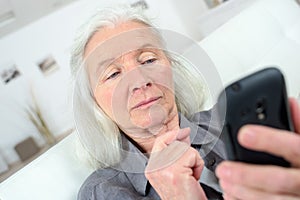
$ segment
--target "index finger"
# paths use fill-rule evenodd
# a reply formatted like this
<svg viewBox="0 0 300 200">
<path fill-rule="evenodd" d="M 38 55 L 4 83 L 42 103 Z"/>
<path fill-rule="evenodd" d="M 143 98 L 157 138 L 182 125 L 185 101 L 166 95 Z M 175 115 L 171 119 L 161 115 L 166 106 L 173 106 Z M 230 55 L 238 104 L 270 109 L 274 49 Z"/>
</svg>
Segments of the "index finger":
<svg viewBox="0 0 300 200">
<path fill-rule="evenodd" d="M 253 150 L 262 151 L 276 155 L 284 158 L 289 161 L 292 165 L 300 167 L 300 137 L 298 134 L 294 134 L 288 131 L 276 129 L 264 126 L 254 125 L 247 125 L 242 127 L 239 133 L 238 138 L 241 145 L 245 147 Z"/>
<path fill-rule="evenodd" d="M 226 161 L 221 163 L 216 170 L 216 173 L 219 179 L 222 181 L 228 182 L 232 184 L 238 184 L 257 189 L 264 191 L 268 191 L 274 193 L 287 193 L 296 195 L 300 195 L 300 189 L 299 191 L 300 181 L 300 176 L 299 169 L 289 168 L 288 169 L 276 166 L 261 165 L 257 165 L 235 162 Z"/>
<path fill-rule="evenodd" d="M 189 137 L 190 132 L 190 128 L 186 128 L 178 130 L 168 132 L 156 138 L 155 142 L 152 149 L 152 153 L 161 151 L 162 150 L 172 143 L 177 140 L 180 141 L 187 141 L 187 139 L 185 138 Z"/>
<path fill-rule="evenodd" d="M 167 167 L 171 165 L 179 159 L 190 147 L 185 143 L 177 141 L 174 141 L 173 143 L 164 148 L 158 153 L 157 152 L 151 153 L 151 155 L 149 159 L 148 164 L 146 168 L 146 172 L 152 172 Z"/>
<path fill-rule="evenodd" d="M 294 98 L 290 98 L 289 100 L 291 112 L 291 115 L 292 117 L 295 130 L 295 132 L 300 134 L 300 111 L 299 104 L 298 104 L 296 99 Z"/>
</svg>

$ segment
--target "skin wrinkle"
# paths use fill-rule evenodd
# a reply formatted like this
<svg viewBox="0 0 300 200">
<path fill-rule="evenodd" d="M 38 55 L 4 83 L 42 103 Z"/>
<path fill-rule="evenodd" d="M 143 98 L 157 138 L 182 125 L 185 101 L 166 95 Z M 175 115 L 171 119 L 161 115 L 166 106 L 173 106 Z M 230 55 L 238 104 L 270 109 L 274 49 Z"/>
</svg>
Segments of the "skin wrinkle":
<svg viewBox="0 0 300 200">
<path fill-rule="evenodd" d="M 166 84 L 162 84 L 155 85 L 155 82 L 150 81 L 152 77 L 149 78 L 145 72 L 152 72 L 147 67 L 133 66 L 132 63 L 126 63 L 126 56 L 133 51 L 137 49 L 138 45 L 134 46 L 135 45 L 127 46 L 126 41 L 127 43 L 126 37 L 122 37 L 126 39 L 117 41 L 110 47 L 120 46 L 119 51 L 116 51 L 116 55 L 111 53 L 114 49 L 113 48 L 103 49 L 100 51 L 105 51 L 110 53 L 105 54 L 106 58 L 111 58 L 116 61 L 118 57 L 122 63 L 125 63 L 125 66 L 120 65 L 116 66 L 121 70 L 125 70 L 126 74 L 124 77 L 120 77 L 124 80 L 123 78 L 127 77 L 127 81 L 128 85 L 125 85 L 126 81 L 120 82 L 118 86 L 116 83 L 116 88 L 120 85 L 127 89 L 127 93 L 122 93 L 118 94 L 115 90 L 110 89 L 114 87 L 107 87 L 111 93 L 107 92 L 107 97 L 106 101 L 109 102 L 108 107 L 104 112 L 114 120 L 114 122 L 118 122 L 117 126 L 122 127 L 123 132 L 127 135 L 131 136 L 127 138 L 135 138 L 134 144 L 139 144 L 137 145 L 144 144 L 141 142 L 148 142 L 147 145 L 142 148 L 145 153 L 151 151 L 152 145 L 155 150 L 155 145 L 153 146 L 152 138 L 160 139 L 156 136 L 166 136 L 165 132 L 169 129 L 173 129 L 173 131 L 179 128 L 177 122 L 178 124 L 178 119 L 176 121 L 176 117 L 178 118 L 177 111 L 173 109 L 176 108 L 171 106 L 167 109 L 163 109 L 167 106 L 164 105 L 172 104 L 173 99 L 170 102 L 166 95 L 161 96 L 166 99 L 165 104 L 159 104 L 160 102 L 150 107 L 154 109 L 149 109 L 149 112 L 145 114 L 142 113 L 135 115 L 140 117 L 139 122 L 140 124 L 135 123 L 127 124 L 125 122 L 125 126 L 121 126 L 124 124 L 120 120 L 115 117 L 117 114 L 122 116 L 121 110 L 114 108 L 114 105 L 119 103 L 118 98 L 121 97 L 126 97 L 127 102 L 125 103 L 127 110 L 130 110 L 131 104 L 133 105 L 138 102 L 146 99 L 152 95 L 158 95 L 157 91 L 170 90 L 170 93 L 174 94 L 174 90 Z M 224 189 L 228 189 L 228 194 L 229 198 L 236 199 L 257 199 L 257 195 L 261 197 L 259 199 L 292 199 L 291 196 L 292 192 L 291 189 L 296 190 L 293 192 L 299 193 L 298 183 L 294 181 L 294 177 L 298 180 L 296 174 L 293 174 L 293 171 L 296 172 L 296 169 L 294 170 L 278 168 L 278 172 L 275 177 L 273 168 L 266 168 L 265 174 L 261 173 L 263 168 L 253 168 L 248 165 L 248 170 L 244 169 L 240 171 L 239 163 L 233 163 L 236 164 L 236 168 L 232 171 L 230 169 L 231 177 L 229 178 L 236 178 L 236 182 L 240 181 L 240 182 L 244 184 L 237 185 L 233 182 L 226 181 L 226 178 L 220 179 L 222 184 L 227 184 Z M 180 195 L 180 190 L 185 190 L 186 194 L 191 194 L 192 187 L 188 187 L 190 182 L 195 182 L 194 179 L 198 177 L 196 176 L 187 178 L 193 180 L 191 181 L 185 181 L 187 177 L 182 175 L 185 174 L 191 175 L 190 173 L 192 168 L 187 168 L 189 169 L 184 168 L 176 171 L 173 167 L 169 169 L 173 171 L 173 173 L 167 170 L 164 172 L 162 172 L 151 180 L 158 181 L 153 188 L 160 190 L 160 196 L 168 199 L 175 196 L 167 196 L 164 194 L 164 190 L 172 192 L 172 188 L 174 193 Z M 128 89 L 130 85 L 130 82 L 128 78 L 129 75 L 133 75 L 135 72 L 141 80 L 144 80 L 140 86 L 137 90 Z M 163 125 L 161 126 L 155 126 L 157 123 L 153 125 L 146 127 L 151 121 L 151 111 L 155 112 L 154 108 L 157 109 L 157 113 L 161 114 L 160 117 L 161 117 L 159 122 Z M 282 184 L 286 187 L 288 192 L 287 196 L 283 197 L 282 195 L 275 198 L 275 194 L 267 194 L 267 190 L 271 189 L 278 190 L 274 192 L 281 192 L 280 189 L 286 189 L 280 184 Z M 163 178 L 159 177 L 167 174 L 171 175 L 175 184 L 175 187 L 177 182 L 180 187 L 177 188 L 173 187 L 163 187 L 166 186 L 170 186 L 168 180 L 164 180 Z M 95 82 L 95 86 L 91 87 L 99 86 L 99 82 L 98 79 L 99 75 L 91 71 L 96 69 L 89 69 L 90 77 L 95 78 L 89 80 Z M 184 162 L 178 163 L 173 163 L 179 168 L 183 166 L 182 164 L 192 163 L 193 167 L 198 167 L 194 163 L 198 163 L 192 159 L 189 159 Z M 122 27 L 122 23 L 121 23 L 109 28 L 105 30 L 111 36 L 104 40 L 111 40 L 114 35 L 109 32 L 113 29 Z M 118 29 L 123 35 L 123 31 L 127 31 L 133 27 L 128 22 L 125 26 L 123 23 L 123 29 Z M 295 156 L 298 156 L 291 151 L 285 156 L 294 162 L 295 162 L 299 162 L 295 160 Z M 128 100 L 130 100 L 131 91 L 136 91 L 136 95 L 141 99 L 136 98 L 137 101 L 132 102 Z M 140 33 L 135 35 L 136 39 L 141 40 L 145 39 L 139 31 L 135 33 Z M 277 142 L 277 149 L 279 149 L 283 152 L 287 152 L 286 150 L 290 146 L 286 146 L 287 148 L 280 148 L 280 144 L 279 146 Z M 270 146 L 265 146 L 269 149 L 274 141 L 275 144 L 276 140 L 268 140 Z M 136 117 L 130 112 L 129 111 L 129 116 L 132 120 Z M 150 89 L 154 89 L 152 88 L 156 87 L 154 92 L 146 93 Z M 114 72 L 112 68 L 112 71 L 109 71 L 108 77 L 110 77 Z M 140 63 L 136 58 L 136 56 L 132 56 L 133 59 L 136 59 L 134 63 Z M 100 91 L 101 92 L 101 88 L 96 88 L 94 91 L 95 93 Z M 300 124 L 298 122 L 298 129 L 296 126 L 296 132 L 300 132 L 299 131 Z M 258 132 L 263 134 L 264 130 L 263 129 L 259 129 Z M 196 161 L 201 161 L 201 156 L 200 158 L 197 152 L 198 157 L 194 158 L 199 160 Z M 182 178 L 181 180 L 183 184 L 180 185 L 180 179 L 176 180 L 178 177 Z M 98 49 L 96 45 L 91 52 Z M 292 142 L 291 145 L 299 144 L 297 142 Z M 124 51 L 124 47 L 128 47 L 128 51 Z M 102 108 L 103 104 L 99 104 L 97 100 L 98 105 Z M 265 129 L 266 132 L 273 133 L 269 130 Z M 294 146 L 294 151 L 296 152 L 297 147 Z M 283 174 L 287 175 L 289 176 L 283 178 Z M 168 156 L 160 158 L 163 159 L 168 158 Z M 188 199 L 193 199 L 198 195 L 194 195 L 194 197 Z M 287 180 L 289 181 L 288 184 L 284 184 Z M 183 156 L 184 159 L 190 156 Z M 279 185 L 275 180 L 280 181 Z M 90 52 L 91 57 L 97 55 L 93 55 Z M 114 100 L 110 101 L 110 96 Z M 188 167 L 190 165 L 184 165 L 184 167 Z M 262 181 L 257 181 L 260 177 Z M 178 132 L 173 132 L 174 134 L 178 134 Z M 293 166 L 298 166 L 294 163 L 293 163 Z M 91 65 L 96 63 L 90 62 Z M 107 42 L 99 42 L 102 44 Z M 164 66 L 163 64 L 156 66 Z M 298 119 L 300 115 L 298 111 Z M 167 119 L 164 114 L 169 117 Z M 106 133 L 110 131 L 102 131 Z M 253 190 L 256 186 L 257 190 Z M 297 119 L 294 116 L 293 120 Z M 214 78 L 209 80 L 216 80 Z M 135 28 L 138 27 L 137 23 Z M 137 95 L 139 92 L 141 95 Z M 101 97 L 101 94 L 99 94 L 99 97 Z M 137 135 L 139 134 L 145 134 L 143 135 Z M 165 148 L 166 150 L 169 144 Z M 200 173 L 201 175 L 201 171 L 197 171 Z M 286 198 L 289 195 L 290 198 Z M 100 111 L 105 110 L 104 108 Z M 143 23 L 139 25 L 144 25 Z M 123 42 L 119 44 L 118 42 Z M 124 107 L 123 105 L 119 107 Z M 120 135 L 123 137 L 125 135 Z M 180 176 L 175 176 L 178 174 Z M 251 183 L 251 178 L 253 179 Z M 174 127 L 172 128 L 173 123 Z M 271 185 L 274 184 L 274 187 Z M 164 121 L 161 119 L 165 119 Z M 136 125 L 136 127 L 132 126 Z M 227 174 L 227 178 L 229 177 Z M 264 188 L 269 187 L 271 188 Z M 286 136 L 289 137 L 289 135 Z M 196 185 L 199 186 L 199 184 Z M 234 190 L 234 192 L 231 191 Z"/>
<path fill-rule="evenodd" d="M 135 50 L 130 49 L 120 54 L 118 59 L 111 60 L 111 56 L 103 61 L 99 62 L 99 58 L 97 58 L 97 52 L 93 55 L 93 51 L 103 48 L 96 45 L 101 44 L 108 39 L 113 38 L 112 36 L 118 35 L 129 30 L 139 30 L 136 35 L 143 40 L 146 36 L 139 36 L 141 28 L 147 28 L 145 25 L 134 22 L 128 22 L 119 25 L 113 29 L 105 28 L 93 35 L 86 47 L 85 55 L 90 55 L 87 59 L 90 80 L 94 86 L 94 95 L 97 103 L 110 118 L 117 123 L 120 129 L 140 146 L 143 151 L 149 154 L 151 152 L 154 141 L 160 135 L 172 130 L 179 130 L 179 122 L 173 87 L 171 64 L 162 50 L 152 48 L 157 45 L 150 44 L 148 40 L 144 41 L 136 41 L 139 47 Z M 154 97 L 160 97 L 153 105 L 145 109 L 131 109 L 140 102 Z M 153 64 L 151 63 L 141 67 L 136 67 L 147 60 L 155 59 Z M 108 61 L 113 61 L 107 66 L 102 66 L 99 70 L 99 64 L 107 64 Z M 105 74 L 97 78 L 93 78 L 94 74 Z M 132 81 L 133 77 L 136 81 L 133 83 L 139 85 L 133 85 Z M 114 44 L 114 41 L 109 41 L 108 44 Z M 95 71 L 94 64 L 98 65 Z M 152 35 L 149 39 L 153 42 Z M 123 102 L 128 102 L 125 106 Z M 149 34 L 149 31 L 143 31 Z"/>
<path fill-rule="evenodd" d="M 161 49 L 162 45 L 155 32 L 152 28 L 142 23 L 134 22 L 127 22 L 114 28 L 102 28 L 91 37 L 88 44 L 86 45 L 85 54 L 86 61 L 90 79 L 92 79 L 91 82 L 92 88 L 96 88 L 93 82 L 97 82 L 97 80 L 93 80 L 95 73 L 95 66 L 98 66 L 99 62 L 98 59 L 103 60 L 113 58 L 118 58 L 125 53 L 129 53 L 142 47 L 150 45 L 157 49 Z M 116 28 L 119 32 L 110 35 L 110 32 L 113 32 Z M 101 36 L 99 36 L 99 32 L 101 32 Z"/>
<path fill-rule="evenodd" d="M 202 115 L 200 120 L 206 123 L 210 123 L 204 116 L 209 116 L 213 113 L 210 111 L 202 111 L 201 103 L 204 99 L 204 85 L 198 75 L 198 68 L 184 58 L 184 56 L 177 52 L 177 48 L 168 44 L 168 38 L 175 39 L 181 44 L 177 37 L 172 38 L 173 33 L 166 35 L 159 30 L 155 28 L 151 37 L 155 36 L 155 38 L 165 44 L 162 52 L 164 56 L 161 63 L 156 61 L 152 61 L 152 56 L 149 52 L 153 49 L 144 49 L 147 55 L 142 55 L 142 59 L 137 55 L 127 56 L 134 51 L 139 50 L 142 43 L 151 42 L 152 39 L 145 40 L 149 34 L 141 34 L 143 31 L 130 30 L 131 33 L 137 32 L 133 36 L 132 40 L 138 39 L 134 45 L 129 45 L 127 40 L 119 40 L 126 38 L 126 34 L 122 32 L 132 28 L 129 24 L 122 30 L 119 29 L 115 34 L 108 31 L 117 30 L 125 20 L 128 22 L 133 22 L 128 18 L 121 17 L 120 20 L 124 20 L 113 27 L 106 30 L 110 37 L 97 41 L 97 39 L 93 38 L 98 44 L 94 47 L 90 43 L 91 53 L 86 55 L 87 61 L 83 69 L 87 73 L 78 73 L 86 84 L 84 88 L 79 87 L 78 98 L 78 103 L 81 103 L 80 92 L 84 93 L 88 89 L 97 95 L 90 95 L 86 95 L 86 99 L 94 105 L 90 96 L 94 96 L 99 107 L 91 107 L 91 113 L 96 117 L 79 117 L 78 124 L 83 126 L 82 136 L 92 136 L 86 140 L 86 145 L 89 151 L 97 160 L 102 161 L 107 165 L 102 168 L 102 163 L 91 163 L 108 174 L 110 170 L 121 170 L 125 175 L 129 175 L 129 180 L 122 180 L 122 177 L 114 179 L 113 188 L 108 183 L 103 190 L 107 191 L 113 190 L 115 185 L 119 186 L 118 182 L 127 183 L 121 186 L 121 190 L 114 194 L 120 199 L 125 198 L 124 192 L 128 192 L 128 185 L 133 184 L 137 193 L 132 194 L 138 199 L 142 195 L 151 198 L 159 199 L 156 189 L 165 188 L 160 191 L 169 190 L 171 195 L 161 195 L 167 199 L 175 198 L 186 199 L 194 199 L 198 196 L 204 199 L 204 194 L 201 187 L 198 182 L 198 178 L 197 174 L 201 174 L 201 169 L 198 168 L 197 162 L 204 164 L 199 153 L 192 149 L 190 145 L 190 139 L 179 134 L 179 119 L 184 120 L 180 122 L 181 128 L 188 127 L 193 127 L 187 133 L 188 136 L 192 133 L 194 137 L 199 136 L 199 142 L 205 137 L 206 129 L 199 126 L 199 130 L 195 120 L 188 120 L 195 115 Z M 151 147 L 154 148 L 152 141 L 157 140 L 161 137 L 167 135 L 172 130 L 174 134 L 174 140 L 187 144 L 190 153 L 197 154 L 192 157 L 188 154 L 178 162 L 171 160 L 171 164 L 175 165 L 172 174 L 177 184 L 173 187 L 169 187 L 169 181 L 162 178 L 157 184 L 146 187 L 147 180 L 144 175 L 145 168 L 149 163 L 143 152 L 151 152 L 151 158 L 152 154 Z M 130 111 L 137 104 L 143 103 L 145 105 L 149 104 L 152 106 L 139 106 L 148 109 L 147 112 L 135 114 L 133 112 L 127 112 L 131 115 L 125 115 L 133 119 L 140 115 L 142 119 L 131 124 L 123 124 L 116 115 L 124 116 L 121 110 L 114 106 L 123 100 L 128 101 L 123 103 L 119 108 L 125 108 Z M 109 86 L 103 81 L 103 85 L 106 85 L 109 91 L 107 96 L 101 94 L 101 85 L 98 79 L 104 70 L 105 75 L 100 80 L 113 80 Z M 208 182 L 213 189 L 208 191 L 208 195 L 215 195 L 219 196 L 219 188 L 215 185 L 216 179 L 212 184 L 209 177 L 204 180 Z M 134 78 L 135 74 L 140 79 L 141 83 L 146 83 L 132 89 L 128 86 L 133 86 L 129 80 L 134 81 L 137 79 L 128 79 L 128 75 Z M 154 102 L 153 99 L 160 95 L 159 91 L 163 92 L 161 96 L 164 101 L 155 102 L 154 104 L 148 103 L 144 101 Z M 141 153 L 138 146 L 145 140 L 149 144 Z M 102 68 L 100 70 L 98 64 L 107 66 L 111 63 L 118 66 L 113 66 L 106 71 Z M 107 107 L 99 102 L 97 96 L 105 99 L 102 101 L 107 101 Z M 126 97 L 131 95 L 130 91 L 135 92 L 134 101 Z M 123 93 L 118 93 L 116 88 L 120 86 L 124 89 Z M 98 22 L 98 28 L 94 30 L 100 32 L 103 27 Z M 117 146 L 116 150 L 110 146 L 108 142 L 112 142 Z M 156 68 L 150 67 L 156 65 L 159 70 L 154 75 Z M 213 129 L 212 134 L 217 134 L 218 130 Z M 177 112 L 176 104 L 180 108 L 180 113 Z M 175 96 L 174 85 L 176 89 L 176 103 L 175 105 Z M 100 63 L 105 59 L 111 59 L 104 63 Z M 138 137 L 132 134 L 145 134 Z M 130 173 L 141 174 L 136 176 L 130 175 Z M 150 190 L 149 195 L 145 193 L 148 188 Z M 87 183 L 94 181 L 88 178 Z M 205 68 L 211 68 L 206 63 Z M 89 188 L 84 186 L 82 191 Z M 110 136 L 117 136 L 120 138 L 113 138 Z M 169 171 L 166 169 L 161 175 Z M 131 139 L 136 137 L 137 142 Z M 98 190 L 99 193 L 101 196 L 102 190 Z M 114 84 L 115 80 L 121 82 Z M 168 149 L 169 144 L 163 149 Z M 112 42 L 113 38 L 118 40 Z M 109 139 L 107 144 L 105 138 Z M 177 173 L 181 175 L 178 179 Z M 135 124 L 135 127 L 128 127 Z M 86 124 L 91 124 L 88 128 Z M 212 173 L 208 175 L 214 177 Z M 144 63 L 143 59 L 148 60 Z M 85 78 L 87 74 L 89 79 Z M 154 79 L 160 82 L 152 81 Z M 92 125 L 92 119 L 95 126 Z M 121 153 L 118 156 L 117 151 Z M 174 196 L 174 193 L 180 196 Z M 158 115 L 158 119 L 154 118 Z M 99 50 L 99 52 L 92 52 Z M 173 74 L 170 72 L 177 72 Z M 82 99 L 84 102 L 84 95 Z"/>
<path fill-rule="evenodd" d="M 268 185 L 267 191 L 274 192 L 279 192 L 283 194 L 289 189 L 294 188 L 294 194 L 299 195 L 298 189 L 300 185 L 299 181 L 293 182 L 292 183 L 288 180 L 294 179 L 299 180 L 300 178 L 297 170 L 290 169 L 288 175 L 283 171 L 284 168 L 276 166 L 256 166 L 255 169 L 250 171 L 250 169 L 248 165 L 242 163 L 238 163 L 238 165 L 230 169 L 226 176 L 223 173 L 220 183 L 223 188 L 231 189 L 230 187 L 234 187 L 237 185 L 246 185 L 246 184 L 252 188 L 256 188 L 256 189 L 260 190 L 260 185 L 255 184 L 258 182 L 263 183 L 263 185 Z M 259 174 L 263 174 L 267 175 L 272 176 L 272 179 L 266 179 L 263 177 L 259 176 Z M 276 180 L 276 182 L 273 181 Z"/>
</svg>

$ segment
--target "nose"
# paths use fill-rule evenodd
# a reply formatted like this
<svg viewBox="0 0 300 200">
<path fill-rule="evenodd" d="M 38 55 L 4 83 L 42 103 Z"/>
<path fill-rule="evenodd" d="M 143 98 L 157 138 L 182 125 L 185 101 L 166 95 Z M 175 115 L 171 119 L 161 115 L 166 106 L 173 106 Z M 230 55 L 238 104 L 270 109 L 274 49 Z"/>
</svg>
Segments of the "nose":
<svg viewBox="0 0 300 200">
<path fill-rule="evenodd" d="M 145 74 L 140 67 L 139 67 L 129 72 L 131 73 L 130 80 L 131 78 L 130 83 L 131 83 L 129 88 L 131 93 L 135 93 L 139 91 L 142 91 L 152 86 L 152 82 L 149 77 Z"/>
</svg>

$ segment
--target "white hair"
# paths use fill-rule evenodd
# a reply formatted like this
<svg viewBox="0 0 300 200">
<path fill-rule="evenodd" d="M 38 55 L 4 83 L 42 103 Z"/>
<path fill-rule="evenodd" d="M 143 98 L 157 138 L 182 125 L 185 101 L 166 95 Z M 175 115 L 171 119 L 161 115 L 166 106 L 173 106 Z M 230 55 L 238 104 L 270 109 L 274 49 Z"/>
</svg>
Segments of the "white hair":
<svg viewBox="0 0 300 200">
<path fill-rule="evenodd" d="M 120 162 L 121 158 L 120 131 L 118 127 L 102 110 L 97 104 L 93 96 L 92 90 L 89 82 L 87 73 L 83 66 L 84 60 L 84 54 L 86 45 L 95 32 L 100 31 L 102 27 L 115 26 L 123 22 L 133 21 L 142 23 L 150 27 L 155 29 L 141 8 L 133 8 L 129 6 L 117 6 L 119 7 L 108 8 L 99 10 L 88 21 L 88 23 L 81 27 L 76 38 L 71 55 L 71 67 L 72 73 L 75 79 L 75 85 L 73 93 L 73 107 L 76 127 L 80 143 L 82 148 L 78 152 L 81 157 L 92 167 L 98 169 L 112 166 Z M 188 118 L 194 113 L 201 110 L 205 94 L 203 83 L 196 69 L 189 63 L 179 56 L 166 52 L 166 54 L 172 65 L 174 82 L 175 95 L 175 99 L 178 111 Z"/>
</svg>

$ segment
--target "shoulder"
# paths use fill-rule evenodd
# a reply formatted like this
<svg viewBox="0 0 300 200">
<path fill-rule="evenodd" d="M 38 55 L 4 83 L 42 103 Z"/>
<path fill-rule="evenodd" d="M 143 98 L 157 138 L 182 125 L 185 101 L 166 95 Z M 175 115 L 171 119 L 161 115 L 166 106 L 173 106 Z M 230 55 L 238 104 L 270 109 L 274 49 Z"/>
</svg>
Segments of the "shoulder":
<svg viewBox="0 0 300 200">
<path fill-rule="evenodd" d="M 83 200 L 98 199 L 102 199 L 101 196 L 105 197 L 103 193 L 99 192 L 99 190 L 105 190 L 105 189 L 111 181 L 112 180 L 116 179 L 116 177 L 120 175 L 121 172 L 113 169 L 100 169 L 95 171 L 90 175 L 89 175 L 82 185 L 79 191 L 78 196 L 78 200 Z"/>
<path fill-rule="evenodd" d="M 192 118 L 191 119 L 193 122 L 198 123 L 202 122 L 203 123 L 208 123 L 211 119 L 212 115 L 212 111 L 213 107 L 212 109 L 208 110 L 201 111 L 193 114 Z"/>
<path fill-rule="evenodd" d="M 201 126 L 206 129 L 208 129 L 208 127 L 213 127 L 218 129 L 219 130 L 220 130 L 221 122 L 219 117 L 219 113 L 215 104 L 211 109 L 198 112 L 193 114 L 193 115 L 190 120 L 194 123 L 195 123 Z"/>
<path fill-rule="evenodd" d="M 105 169 L 101 169 L 97 170 L 90 175 L 85 181 L 81 187 L 79 191 L 77 199 L 80 200 L 96 200 L 117 199 L 122 199 L 127 200 L 140 199 L 139 193 L 135 189 L 127 175 L 126 172 L 121 171 L 111 168 L 107 168 Z"/>
</svg>

